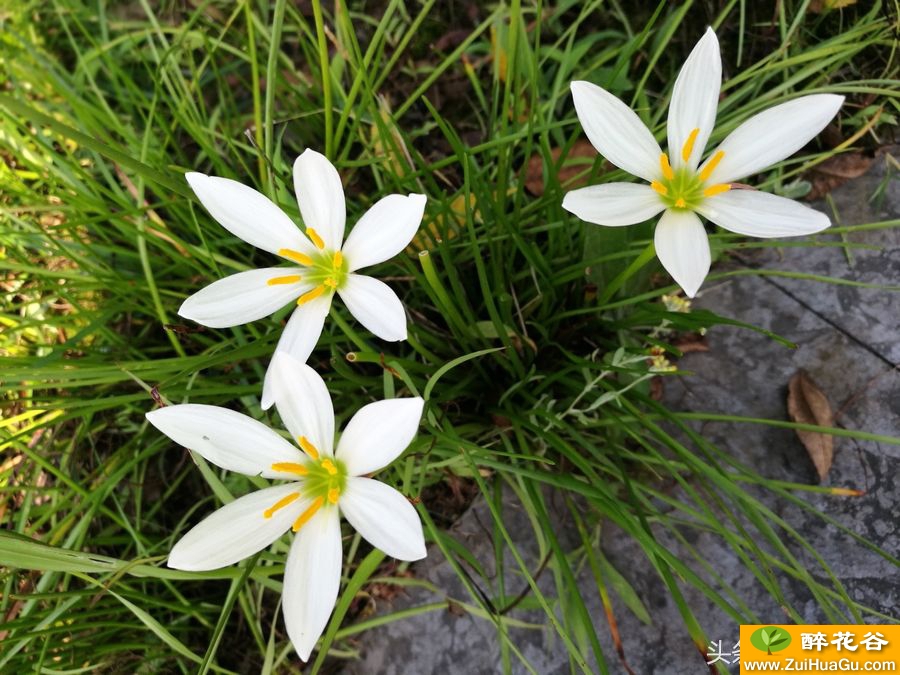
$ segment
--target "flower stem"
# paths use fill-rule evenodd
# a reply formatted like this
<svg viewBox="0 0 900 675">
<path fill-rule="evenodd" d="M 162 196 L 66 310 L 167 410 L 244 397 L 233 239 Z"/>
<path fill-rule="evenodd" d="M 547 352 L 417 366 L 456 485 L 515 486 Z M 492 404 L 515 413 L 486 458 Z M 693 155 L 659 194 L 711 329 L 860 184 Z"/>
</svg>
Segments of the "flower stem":
<svg viewBox="0 0 900 675">
<path fill-rule="evenodd" d="M 281 36 L 285 10 L 285 0 L 276 0 L 273 16 L 272 26 L 266 72 L 266 85 L 264 115 L 264 155 L 269 164 L 269 179 L 268 184 L 271 197 L 275 194 L 274 176 L 272 167 L 274 147 L 274 99 L 276 87 L 276 75 Z"/>
<path fill-rule="evenodd" d="M 346 336 L 354 343 L 358 350 L 365 351 L 374 351 L 365 341 L 343 318 L 337 310 L 332 305 L 331 314 L 332 318 Z"/>
<path fill-rule="evenodd" d="M 334 152 L 333 143 L 332 95 L 331 88 L 331 76 L 328 58 L 328 51 L 321 4 L 320 0 L 313 0 L 312 5 L 316 31 L 322 81 L 322 86 L 324 101 L 325 151 L 326 157 L 332 157 Z"/>
<path fill-rule="evenodd" d="M 602 306 L 611 299 L 614 294 L 639 270 L 655 257 L 655 248 L 652 239 L 645 248 L 632 262 L 628 267 L 610 281 L 600 294 L 598 300 L 598 305 Z"/>
</svg>

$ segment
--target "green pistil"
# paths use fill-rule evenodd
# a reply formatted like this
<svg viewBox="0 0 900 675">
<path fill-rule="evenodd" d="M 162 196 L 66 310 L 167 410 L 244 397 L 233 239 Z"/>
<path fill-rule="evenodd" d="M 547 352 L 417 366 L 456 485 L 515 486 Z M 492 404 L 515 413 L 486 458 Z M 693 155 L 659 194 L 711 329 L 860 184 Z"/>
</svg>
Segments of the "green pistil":
<svg viewBox="0 0 900 675">
<path fill-rule="evenodd" d="M 704 193 L 704 183 L 700 178 L 698 174 L 685 168 L 674 170 L 671 179 L 664 178 L 654 182 L 650 185 L 659 195 L 668 208 L 679 210 L 692 211 L 697 209 L 702 203 L 705 198 Z"/>
<path fill-rule="evenodd" d="M 321 251 L 311 255 L 312 264 L 305 269 L 304 279 L 314 286 L 324 285 L 329 289 L 336 290 L 343 287 L 347 280 L 349 274 L 347 262 L 340 252 Z"/>
<path fill-rule="evenodd" d="M 304 478 L 302 490 L 305 496 L 314 500 L 321 497 L 325 504 L 334 504 L 337 500 L 333 498 L 342 494 L 346 488 L 348 475 L 346 467 L 343 462 L 334 458 L 325 457 L 306 465 L 308 472 Z"/>
</svg>

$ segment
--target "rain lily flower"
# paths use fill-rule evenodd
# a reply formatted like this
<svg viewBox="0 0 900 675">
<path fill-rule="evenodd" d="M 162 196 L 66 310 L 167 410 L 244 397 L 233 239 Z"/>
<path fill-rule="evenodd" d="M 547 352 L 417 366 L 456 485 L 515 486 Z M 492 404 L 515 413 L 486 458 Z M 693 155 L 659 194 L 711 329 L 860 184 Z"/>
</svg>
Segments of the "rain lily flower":
<svg viewBox="0 0 900 675">
<path fill-rule="evenodd" d="M 646 126 L 621 100 L 594 84 L 582 81 L 572 82 L 571 88 L 577 115 L 592 145 L 610 162 L 650 184 L 607 183 L 568 192 L 562 206 L 585 221 L 607 226 L 624 226 L 643 222 L 662 212 L 654 234 L 655 252 L 666 269 L 690 298 L 695 295 L 709 271 L 710 251 L 706 231 L 697 213 L 730 232 L 762 238 L 805 235 L 821 231 L 831 225 L 828 216 L 786 198 L 752 190 L 736 189 L 735 181 L 761 171 L 795 153 L 819 133 L 834 116 L 843 102 L 843 96 L 824 94 L 804 96 L 757 113 L 735 129 L 704 162 L 700 163 L 714 126 L 721 81 L 721 59 L 716 34 L 709 28 L 687 59 L 675 82 L 667 121 L 668 153 L 664 153 Z"/>
<path fill-rule="evenodd" d="M 395 489 L 366 476 L 388 465 L 404 451 L 416 434 L 423 408 L 422 398 L 391 399 L 371 403 L 361 408 L 349 421 L 334 450 L 334 417 L 331 399 L 322 379 L 308 366 L 281 352 L 272 359 L 272 383 L 277 411 L 299 448 L 259 421 L 226 408 L 196 404 L 173 405 L 147 413 L 147 419 L 172 440 L 201 454 L 206 460 L 228 470 L 287 482 L 243 496 L 215 511 L 181 538 L 169 554 L 168 566 L 181 570 L 204 571 L 231 565 L 268 547 L 290 529 L 295 533 L 286 562 L 282 605 L 288 634 L 299 656 L 306 661 L 326 625 L 338 595 L 343 561 L 340 514 L 371 544 L 397 559 L 412 561 L 426 556 L 422 525 L 413 505 Z"/>
<path fill-rule="evenodd" d="M 248 243 L 291 262 L 294 267 L 271 267 L 238 273 L 215 282 L 186 299 L 178 311 L 181 316 L 212 328 L 235 327 L 270 315 L 291 301 L 297 304 L 275 348 L 305 362 L 318 341 L 335 292 L 339 294 L 352 315 L 375 335 L 390 342 L 407 339 L 405 310 L 395 293 L 382 281 L 355 272 L 361 268 L 388 260 L 404 249 L 415 235 L 423 215 L 426 197 L 420 194 L 386 196 L 373 205 L 360 219 L 343 242 L 346 214 L 343 187 L 337 170 L 323 155 L 308 149 L 296 159 L 293 169 L 294 184 L 305 231 L 301 230 L 277 205 L 255 190 L 233 180 L 191 172 L 185 177 L 204 207 L 225 229 Z M 269 370 L 264 383 L 262 405 L 267 410 L 273 402 Z"/>
</svg>

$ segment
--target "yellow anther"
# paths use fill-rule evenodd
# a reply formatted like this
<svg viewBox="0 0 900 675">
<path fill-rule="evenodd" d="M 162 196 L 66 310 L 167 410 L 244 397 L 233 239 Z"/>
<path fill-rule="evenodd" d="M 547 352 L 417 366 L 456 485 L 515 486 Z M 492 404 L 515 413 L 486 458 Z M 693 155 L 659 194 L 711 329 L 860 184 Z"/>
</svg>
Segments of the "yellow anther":
<svg viewBox="0 0 900 675">
<path fill-rule="evenodd" d="M 314 460 L 318 460 L 319 456 L 319 453 L 316 447 L 304 436 L 299 436 L 298 441 L 303 450 Z"/>
<path fill-rule="evenodd" d="M 295 250 L 284 248 L 278 250 L 278 255 L 287 258 L 305 266 L 309 266 L 313 265 L 313 260 L 307 255 Z"/>
<path fill-rule="evenodd" d="M 716 184 L 711 186 L 704 189 L 703 193 L 705 197 L 712 197 L 716 195 L 721 194 L 730 190 L 730 184 Z"/>
<path fill-rule="evenodd" d="M 674 206 L 678 208 L 686 208 L 687 205 L 685 200 L 682 198 L 678 198 L 675 202 Z"/>
<path fill-rule="evenodd" d="M 329 503 L 333 504 L 337 504 L 339 500 L 340 496 L 340 490 L 337 488 L 331 488 L 328 493 L 328 499 Z"/>
<path fill-rule="evenodd" d="M 299 463 L 285 462 L 275 463 L 271 465 L 271 469 L 278 472 L 285 472 L 300 475 L 307 475 L 309 471 L 307 467 Z"/>
<path fill-rule="evenodd" d="M 306 229 L 306 233 L 309 238 L 318 249 L 321 250 L 325 248 L 325 243 L 317 232 L 313 228 L 309 227 Z"/>
<path fill-rule="evenodd" d="M 267 285 L 280 285 L 296 283 L 302 280 L 300 275 L 286 275 L 272 278 L 267 281 Z"/>
<path fill-rule="evenodd" d="M 660 156 L 660 164 L 663 175 L 667 180 L 672 180 L 674 177 L 674 173 L 670 165 L 668 157 L 666 153 L 662 153 Z"/>
<path fill-rule="evenodd" d="M 299 297 L 297 301 L 297 305 L 302 305 L 307 303 L 322 295 L 326 289 L 326 285 L 320 285 L 305 293 Z"/>
<path fill-rule="evenodd" d="M 652 189 L 661 195 L 665 197 L 668 193 L 668 188 L 660 182 L 656 181 L 652 181 L 650 185 Z"/>
<path fill-rule="evenodd" d="M 333 258 L 333 267 L 336 269 L 341 269 L 343 262 L 343 257 L 341 251 L 335 251 Z"/>
<path fill-rule="evenodd" d="M 701 171 L 699 175 L 700 180 L 704 182 L 709 179 L 711 175 L 724 156 L 724 151 L 719 150 L 711 157 Z"/>
<path fill-rule="evenodd" d="M 293 532 L 297 532 L 305 524 L 311 519 L 322 506 L 324 502 L 324 497 L 317 497 L 312 503 L 296 520 L 293 524 L 292 527 Z"/>
<path fill-rule="evenodd" d="M 694 145 L 699 132 L 699 128 L 694 128 L 689 135 L 682 148 L 682 158 L 684 162 L 688 162 L 693 150 Z"/>
<path fill-rule="evenodd" d="M 326 459 L 321 462 L 321 466 L 332 476 L 336 475 L 338 472 L 337 468 L 331 460 Z"/>
<path fill-rule="evenodd" d="M 263 512 L 264 517 L 267 519 L 271 518 L 275 512 L 291 503 L 300 497 L 300 492 L 293 492 L 279 500 L 271 507 Z"/>
</svg>

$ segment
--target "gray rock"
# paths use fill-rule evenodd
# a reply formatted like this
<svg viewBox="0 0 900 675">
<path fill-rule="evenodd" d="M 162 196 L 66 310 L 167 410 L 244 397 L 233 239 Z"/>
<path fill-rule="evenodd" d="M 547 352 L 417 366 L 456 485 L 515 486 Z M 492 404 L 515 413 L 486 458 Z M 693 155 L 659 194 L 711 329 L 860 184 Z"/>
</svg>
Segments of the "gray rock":
<svg viewBox="0 0 900 675">
<path fill-rule="evenodd" d="M 777 276 L 737 276 L 707 283 L 695 305 L 771 330 L 799 345 L 792 351 L 755 332 L 731 327 L 715 327 L 708 335 L 709 352 L 685 355 L 679 365 L 693 375 L 665 379 L 665 403 L 675 409 L 785 420 L 788 379 L 803 367 L 828 396 L 841 427 L 883 435 L 900 436 L 900 339 L 900 293 Z M 855 601 L 895 617 L 900 599 L 900 576 L 892 563 L 860 545 L 838 525 L 871 540 L 893 555 L 900 555 L 900 537 L 896 516 L 900 485 L 895 479 L 900 446 L 838 437 L 833 467 L 824 484 L 866 491 L 862 497 L 842 497 L 811 493 L 793 493 L 812 510 L 790 499 L 750 488 L 751 492 L 813 544 Z M 502 673 L 503 669 L 495 624 L 465 612 L 454 612 L 448 607 L 366 632 L 360 642 L 362 661 L 347 664 L 346 673 L 397 675 Z M 633 586 L 652 616 L 652 624 L 645 625 L 614 595 L 613 606 L 628 663 L 637 675 L 678 675 L 707 672 L 705 658 L 689 638 L 676 606 L 637 543 L 611 526 L 605 527 L 602 545 L 605 555 Z M 845 241 L 874 247 L 851 250 L 849 261 L 843 248 L 742 249 L 741 261 L 768 271 L 800 272 L 883 286 L 900 285 L 900 230 L 872 230 L 848 233 Z M 707 421 L 693 425 L 707 440 L 769 477 L 808 484 L 817 483 L 816 471 L 793 431 L 767 426 Z M 653 534 L 716 587 L 732 589 L 763 622 L 789 622 L 784 610 L 739 561 L 734 551 L 717 537 L 692 530 L 682 532 L 688 544 L 718 575 L 717 582 L 671 533 L 656 529 Z M 869 199 L 886 175 L 883 163 L 864 176 L 832 192 L 838 220 L 845 225 L 900 218 L 900 184 L 888 184 L 880 204 Z M 474 582 L 494 598 L 495 550 L 487 527 L 491 520 L 485 501 L 478 500 L 450 531 L 483 566 L 483 577 L 469 569 Z M 428 559 L 415 567 L 416 575 L 433 583 L 442 593 L 413 588 L 395 601 L 392 610 L 455 599 L 472 604 L 471 595 L 436 547 L 431 547 Z M 509 628 L 513 642 L 532 669 L 541 675 L 571 672 L 566 652 L 552 628 Z M 688 583 L 680 585 L 707 636 L 730 652 L 738 638 L 738 623 Z M 529 521 L 514 494 L 503 495 L 504 522 L 531 571 L 541 566 L 542 552 Z M 586 566 L 579 572 L 578 587 L 595 624 L 610 672 L 625 672 L 615 654 L 594 580 Z M 804 582 L 778 577 L 784 599 L 809 623 L 855 622 L 850 613 L 837 616 L 823 612 Z M 567 548 L 575 545 L 574 525 L 552 495 L 546 494 L 547 507 L 558 517 L 558 536 Z M 814 557 L 794 543 L 788 546 L 814 578 L 826 584 L 828 578 Z M 549 567 L 539 575 L 539 587 L 552 604 L 557 590 Z M 523 621 L 545 622 L 543 613 L 529 608 L 509 614 Z M 516 579 L 514 562 L 507 551 L 504 558 L 507 580 Z M 529 672 L 515 656 L 511 657 L 513 673 Z M 723 260 L 714 271 L 726 271 L 735 264 Z M 821 235 L 822 241 L 842 241 L 838 235 Z"/>
</svg>

